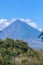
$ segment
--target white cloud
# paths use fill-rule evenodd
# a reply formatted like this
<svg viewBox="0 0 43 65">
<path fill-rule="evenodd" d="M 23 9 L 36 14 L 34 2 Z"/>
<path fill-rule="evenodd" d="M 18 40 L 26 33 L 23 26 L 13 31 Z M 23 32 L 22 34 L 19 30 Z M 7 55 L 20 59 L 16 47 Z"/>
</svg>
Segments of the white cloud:
<svg viewBox="0 0 43 65">
<path fill-rule="evenodd" d="M 18 18 L 15 18 L 11 19 L 11 22 L 18 20 L 16 19 Z"/>
<path fill-rule="evenodd" d="M 3 30 L 5 28 L 14 21 L 18 19 L 17 18 L 13 18 L 15 19 L 11 19 L 9 22 L 7 19 L 0 19 L 0 30 Z"/>
<path fill-rule="evenodd" d="M 8 19 L 0 19 L 0 30 L 4 29 L 6 27 L 10 24 L 7 20 Z"/>
<path fill-rule="evenodd" d="M 0 19 L 0 24 L 1 24 L 7 21 L 7 19 Z"/>
<path fill-rule="evenodd" d="M 38 28 L 36 23 L 31 21 L 30 19 L 25 19 L 19 18 L 19 20 L 20 20 L 24 22 L 25 22 L 31 26 L 35 28 Z"/>
<path fill-rule="evenodd" d="M 43 29 L 39 29 L 40 32 L 43 32 Z"/>
<path fill-rule="evenodd" d="M 9 21 L 6 19 L 0 19 L 0 30 L 2 30 L 10 24 L 16 20 L 18 19 L 16 18 L 14 18 Z M 35 28 L 38 28 L 36 23 L 31 21 L 31 20 L 28 19 L 18 18 L 20 20 L 24 22 L 25 22 L 31 26 Z"/>
</svg>

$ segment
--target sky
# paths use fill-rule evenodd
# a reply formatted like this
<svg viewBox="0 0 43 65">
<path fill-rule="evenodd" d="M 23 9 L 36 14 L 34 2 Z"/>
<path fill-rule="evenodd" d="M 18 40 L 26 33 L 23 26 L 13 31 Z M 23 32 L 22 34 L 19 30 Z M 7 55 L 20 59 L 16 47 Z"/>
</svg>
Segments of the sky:
<svg viewBox="0 0 43 65">
<path fill-rule="evenodd" d="M 0 0 L 0 29 L 2 29 L 9 25 L 11 23 L 16 19 L 18 19 L 22 20 L 26 22 L 32 26 L 35 27 L 40 30 L 41 29 L 43 29 L 43 0 Z"/>
</svg>

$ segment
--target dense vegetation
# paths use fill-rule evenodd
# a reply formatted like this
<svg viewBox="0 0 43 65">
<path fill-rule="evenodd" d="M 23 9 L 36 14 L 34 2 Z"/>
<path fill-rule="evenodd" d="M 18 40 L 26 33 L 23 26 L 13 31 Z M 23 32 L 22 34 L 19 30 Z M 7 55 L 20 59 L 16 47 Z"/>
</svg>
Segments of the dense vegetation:
<svg viewBox="0 0 43 65">
<path fill-rule="evenodd" d="M 29 45 L 25 42 L 20 40 L 15 40 L 7 38 L 8 39 L 2 40 L 0 40 L 0 65 L 43 65 L 43 50 L 34 50 L 28 46 Z"/>
</svg>

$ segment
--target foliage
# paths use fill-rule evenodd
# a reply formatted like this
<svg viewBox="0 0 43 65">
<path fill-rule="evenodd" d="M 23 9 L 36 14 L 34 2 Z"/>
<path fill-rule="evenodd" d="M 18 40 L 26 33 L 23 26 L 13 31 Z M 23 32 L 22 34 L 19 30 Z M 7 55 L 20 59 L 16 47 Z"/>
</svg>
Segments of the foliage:
<svg viewBox="0 0 43 65">
<path fill-rule="evenodd" d="M 24 65 L 43 65 L 43 51 L 38 51 L 37 49 L 37 51 L 32 49 L 32 48 L 29 47 L 27 43 L 21 40 L 15 40 L 8 38 L 4 40 L 0 40 L 0 65 L 21 65 L 19 64 Z M 42 52 L 42 54 L 40 53 Z"/>
</svg>

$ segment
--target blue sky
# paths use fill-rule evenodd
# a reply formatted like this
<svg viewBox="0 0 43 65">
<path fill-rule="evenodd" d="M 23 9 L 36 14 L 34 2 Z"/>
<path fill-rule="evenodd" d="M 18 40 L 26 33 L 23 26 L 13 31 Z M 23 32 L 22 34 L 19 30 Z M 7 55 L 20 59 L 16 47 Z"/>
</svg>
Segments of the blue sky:
<svg viewBox="0 0 43 65">
<path fill-rule="evenodd" d="M 35 23 L 36 23 L 38 28 L 41 29 L 43 29 L 43 0 L 0 0 L 0 19 L 4 19 L 11 20 L 13 18 L 20 18 L 29 19 Z M 0 22 L 1 22 L 1 21 L 0 20 Z M 7 21 L 7 23 L 8 23 L 8 22 Z"/>
</svg>

